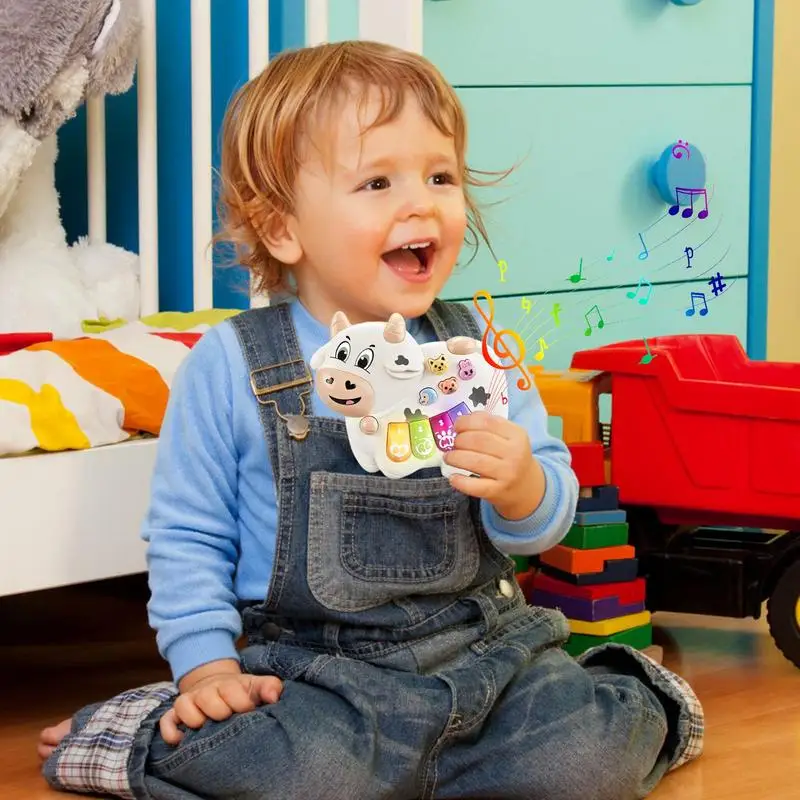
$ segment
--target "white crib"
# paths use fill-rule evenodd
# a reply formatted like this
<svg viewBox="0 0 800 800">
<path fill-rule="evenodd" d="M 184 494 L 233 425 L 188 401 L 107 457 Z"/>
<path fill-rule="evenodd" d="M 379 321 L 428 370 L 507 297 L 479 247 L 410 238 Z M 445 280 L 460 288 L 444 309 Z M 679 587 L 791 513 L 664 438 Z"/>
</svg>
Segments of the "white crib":
<svg viewBox="0 0 800 800">
<path fill-rule="evenodd" d="M 147 439 L 79 451 L 29 455 L 0 459 L 0 509 L 5 552 L 0 560 L 0 596 L 136 573 L 146 570 L 145 549 L 139 530 L 148 503 L 157 439 Z M 191 0 L 192 199 L 193 215 L 193 295 L 195 308 L 213 307 L 211 241 L 213 225 L 212 201 L 211 50 L 211 0 Z M 156 120 L 156 0 L 141 0 L 143 28 L 138 66 L 139 248 L 141 271 L 141 315 L 161 311 L 158 294 L 158 214 Z M 385 41 L 422 52 L 422 0 L 359 0 L 359 38 Z M 105 107 L 101 98 L 87 104 L 89 236 L 92 241 L 106 240 Z M 249 75 L 256 75 L 268 62 L 269 0 L 248 0 Z M 306 0 L 306 43 L 315 44 L 328 40 L 329 0 Z"/>
</svg>

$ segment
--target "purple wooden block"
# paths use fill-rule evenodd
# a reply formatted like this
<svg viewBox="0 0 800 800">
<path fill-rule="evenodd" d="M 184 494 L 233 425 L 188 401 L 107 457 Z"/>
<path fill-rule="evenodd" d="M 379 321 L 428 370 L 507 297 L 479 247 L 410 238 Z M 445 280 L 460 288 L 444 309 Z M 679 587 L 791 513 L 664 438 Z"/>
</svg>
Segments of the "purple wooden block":
<svg viewBox="0 0 800 800">
<path fill-rule="evenodd" d="M 558 608 L 568 618 L 592 622 L 619 617 L 640 612 L 645 610 L 645 602 L 639 602 L 628 604 L 621 604 L 618 597 L 614 596 L 591 600 L 568 597 L 535 589 L 530 600 L 531 605 L 553 608 Z"/>
</svg>

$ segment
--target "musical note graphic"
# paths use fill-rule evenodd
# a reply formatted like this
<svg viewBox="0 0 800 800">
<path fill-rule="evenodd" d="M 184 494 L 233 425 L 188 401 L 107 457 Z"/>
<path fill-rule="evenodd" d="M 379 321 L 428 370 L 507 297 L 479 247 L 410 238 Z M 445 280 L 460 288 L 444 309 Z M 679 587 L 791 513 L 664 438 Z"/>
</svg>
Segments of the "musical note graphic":
<svg viewBox="0 0 800 800">
<path fill-rule="evenodd" d="M 582 277 L 583 260 L 581 256 L 579 266 L 579 271 L 569 276 L 568 280 L 574 284 L 576 284 L 582 280 L 586 280 L 586 278 Z"/>
<path fill-rule="evenodd" d="M 690 207 L 683 210 L 681 217 L 688 218 L 692 216 L 694 209 L 694 196 L 702 196 L 706 207 L 698 213 L 698 218 L 703 219 L 707 218 L 709 213 L 708 208 L 707 189 L 687 188 L 676 187 L 676 204 L 669 208 L 669 214 L 673 216 L 677 214 L 680 209 L 680 201 L 681 195 L 688 196 L 690 203 Z"/>
<path fill-rule="evenodd" d="M 529 314 L 532 308 L 532 304 L 530 299 L 524 296 L 521 300 L 521 306 L 525 313 Z"/>
<path fill-rule="evenodd" d="M 541 361 L 544 356 L 544 351 L 550 349 L 543 337 L 540 337 L 538 341 L 539 347 L 539 351 L 533 356 L 537 361 Z"/>
<path fill-rule="evenodd" d="M 696 305 L 695 301 L 697 300 L 701 301 L 704 307 L 699 309 L 699 314 L 704 317 L 708 312 L 706 297 L 704 292 L 690 292 L 691 308 L 685 310 L 685 314 L 688 318 L 694 315 L 696 310 L 695 305 Z"/>
<path fill-rule="evenodd" d="M 556 327 L 560 327 L 560 321 L 559 316 L 561 309 L 561 305 L 558 303 L 554 303 L 551 312 L 551 316 L 553 317 Z"/>
<path fill-rule="evenodd" d="M 500 282 L 506 282 L 505 275 L 508 268 L 508 263 L 504 260 L 498 261 L 498 265 L 500 272 Z"/>
<path fill-rule="evenodd" d="M 686 151 L 687 161 L 691 155 L 688 142 L 678 139 L 677 144 L 672 147 L 672 154 L 676 159 L 680 159 L 684 156 L 682 151 Z"/>
<path fill-rule="evenodd" d="M 648 288 L 647 295 L 643 298 L 638 298 L 638 302 L 642 305 L 646 305 L 648 303 L 653 290 L 651 282 L 642 276 L 639 280 L 636 290 L 629 290 L 626 294 L 628 298 L 632 299 L 636 297 L 641 289 L 646 285 Z"/>
<path fill-rule="evenodd" d="M 643 340 L 646 352 L 642 357 L 639 362 L 639 364 L 648 365 L 655 357 L 651 352 L 646 337 Z"/>
<path fill-rule="evenodd" d="M 644 260 L 648 258 L 649 252 L 643 238 L 642 233 L 638 233 L 639 237 L 641 241 L 643 249 L 638 255 L 639 260 Z"/>
<path fill-rule="evenodd" d="M 481 342 L 483 358 L 491 365 L 497 369 L 506 370 L 517 368 L 521 371 L 523 377 L 517 380 L 517 387 L 523 391 L 531 388 L 532 382 L 529 374 L 524 365 L 524 361 L 526 353 L 525 343 L 515 331 L 507 329 L 496 330 L 493 324 L 494 316 L 494 304 L 492 296 L 484 290 L 478 290 L 473 297 L 473 303 L 477 311 L 487 323 Z M 487 340 L 490 333 L 494 336 L 493 344 L 491 348 L 501 361 L 494 360 Z M 506 337 L 510 338 L 515 344 L 518 351 L 515 355 L 505 341 Z M 488 316 L 479 303 L 481 298 L 487 301 L 489 311 Z M 511 359 L 512 363 L 508 365 L 501 364 L 502 359 Z"/>
<path fill-rule="evenodd" d="M 596 312 L 598 319 L 596 326 L 599 329 L 604 328 L 605 322 L 599 309 L 596 303 L 586 312 L 585 317 L 588 326 L 584 332 L 584 336 L 590 336 L 592 333 L 592 323 L 589 317 L 592 312 Z"/>
<path fill-rule="evenodd" d="M 615 250 L 612 250 L 611 252 L 606 258 L 607 261 L 610 262 L 613 260 L 615 252 Z"/>
<path fill-rule="evenodd" d="M 686 268 L 691 268 L 691 260 L 694 255 L 693 247 L 688 246 L 683 250 L 687 257 L 687 263 Z"/>
</svg>

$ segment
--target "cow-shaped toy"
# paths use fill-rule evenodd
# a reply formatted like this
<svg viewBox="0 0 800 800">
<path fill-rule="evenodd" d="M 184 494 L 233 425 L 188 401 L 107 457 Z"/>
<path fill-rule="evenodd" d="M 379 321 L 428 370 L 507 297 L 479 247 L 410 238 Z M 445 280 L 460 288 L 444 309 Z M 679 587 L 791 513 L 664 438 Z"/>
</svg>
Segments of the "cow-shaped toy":
<svg viewBox="0 0 800 800">
<path fill-rule="evenodd" d="M 422 468 L 440 466 L 443 475 L 465 472 L 442 462 L 442 453 L 453 449 L 455 438 L 454 423 L 458 416 L 480 409 L 507 418 L 508 400 L 505 373 L 489 364 L 482 356 L 480 341 L 467 337 L 454 337 L 448 340 L 420 345 L 407 331 L 404 318 L 395 312 L 387 322 L 368 322 L 351 325 L 344 312 L 336 312 L 331 323 L 331 340 L 312 355 L 310 365 L 315 374 L 315 387 L 322 401 L 329 407 L 345 416 L 349 442 L 359 464 L 368 472 L 381 472 L 389 478 L 404 477 Z"/>
</svg>

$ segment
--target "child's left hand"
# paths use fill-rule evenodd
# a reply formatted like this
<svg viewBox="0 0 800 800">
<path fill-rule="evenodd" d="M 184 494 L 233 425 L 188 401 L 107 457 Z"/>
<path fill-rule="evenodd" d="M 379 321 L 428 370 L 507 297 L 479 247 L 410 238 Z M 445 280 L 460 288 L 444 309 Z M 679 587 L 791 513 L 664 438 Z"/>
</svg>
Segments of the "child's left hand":
<svg viewBox="0 0 800 800">
<path fill-rule="evenodd" d="M 544 474 L 539 463 L 532 453 L 531 444 L 526 430 L 510 420 L 483 412 L 476 412 L 459 417 L 453 426 L 457 434 L 453 450 L 444 454 L 443 459 L 450 466 L 476 473 L 480 478 L 458 474 L 450 476 L 451 486 L 465 494 L 490 501 L 499 514 L 507 519 L 524 519 L 539 506 L 545 490 Z"/>
</svg>

